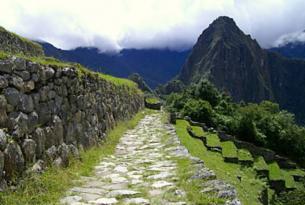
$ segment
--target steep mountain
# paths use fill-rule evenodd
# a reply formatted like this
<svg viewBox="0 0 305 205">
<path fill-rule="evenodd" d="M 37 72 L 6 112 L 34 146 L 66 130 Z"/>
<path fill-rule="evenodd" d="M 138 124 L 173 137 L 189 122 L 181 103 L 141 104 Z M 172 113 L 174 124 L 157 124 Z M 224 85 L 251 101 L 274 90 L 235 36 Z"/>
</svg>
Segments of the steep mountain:
<svg viewBox="0 0 305 205">
<path fill-rule="evenodd" d="M 291 42 L 284 45 L 282 45 L 278 47 L 271 48 L 270 51 L 274 51 L 279 53 L 287 57 L 292 58 L 305 59 L 305 42 Z"/>
<path fill-rule="evenodd" d="M 262 49 L 256 41 L 252 39 L 250 35 L 246 35 L 239 29 L 234 20 L 228 17 L 219 17 L 201 34 L 181 70 L 177 78 L 187 85 L 192 83 L 196 83 L 204 78 L 209 80 L 219 88 L 229 93 L 235 101 L 243 100 L 249 102 L 258 102 L 264 100 L 270 100 L 278 102 L 284 108 L 295 113 L 300 121 L 305 121 L 305 110 L 303 105 L 305 101 L 305 61 L 299 60 L 292 60 L 275 53 Z"/>
<path fill-rule="evenodd" d="M 154 49 L 123 49 L 120 53 L 114 54 L 100 53 L 97 48 L 80 47 L 73 50 L 61 50 L 48 43 L 41 43 L 47 56 L 55 57 L 65 61 L 77 62 L 94 70 L 99 71 L 119 77 L 127 77 L 133 73 L 138 73 L 142 76 L 149 86 L 153 88 L 160 84 L 167 82 L 176 75 L 184 62 L 190 50 L 182 51 L 173 51 L 166 49 L 162 50 Z"/>
</svg>

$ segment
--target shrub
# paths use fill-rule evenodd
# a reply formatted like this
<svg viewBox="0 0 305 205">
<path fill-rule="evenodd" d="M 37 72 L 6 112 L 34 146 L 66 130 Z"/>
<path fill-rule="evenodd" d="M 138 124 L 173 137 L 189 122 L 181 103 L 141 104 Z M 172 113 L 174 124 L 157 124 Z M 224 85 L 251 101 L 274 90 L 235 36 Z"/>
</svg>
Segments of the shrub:
<svg viewBox="0 0 305 205">
<path fill-rule="evenodd" d="M 185 116 L 188 116 L 192 119 L 196 121 L 203 121 L 207 123 L 209 125 L 213 125 L 213 111 L 211 106 L 209 102 L 202 100 L 197 100 L 191 99 L 185 104 L 182 111 Z"/>
</svg>

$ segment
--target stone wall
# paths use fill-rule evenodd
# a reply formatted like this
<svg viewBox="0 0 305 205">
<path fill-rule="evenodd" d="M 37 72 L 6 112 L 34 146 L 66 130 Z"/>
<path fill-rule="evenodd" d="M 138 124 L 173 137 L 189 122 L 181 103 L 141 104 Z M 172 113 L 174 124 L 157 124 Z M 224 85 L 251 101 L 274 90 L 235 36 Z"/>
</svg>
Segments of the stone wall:
<svg viewBox="0 0 305 205">
<path fill-rule="evenodd" d="M 24 38 L 6 30 L 2 27 L 0 25 L 0 51 L 4 51 L 13 54 L 22 54 L 28 56 L 40 56 L 44 55 L 43 47 L 39 44 Z"/>
<path fill-rule="evenodd" d="M 120 85 L 112 83 L 93 73 L 80 73 L 78 69 L 71 67 L 46 66 L 22 59 L 13 57 L 9 59 L 0 61 L 0 190 L 13 178 L 20 176 L 27 168 L 32 167 L 33 171 L 40 171 L 42 165 L 51 162 L 58 166 L 68 166 L 70 156 L 78 157 L 80 149 L 91 147 L 99 143 L 105 136 L 108 130 L 114 127 L 117 121 L 127 119 L 144 107 L 144 99 L 141 92 L 136 88 L 124 84 Z"/>
</svg>

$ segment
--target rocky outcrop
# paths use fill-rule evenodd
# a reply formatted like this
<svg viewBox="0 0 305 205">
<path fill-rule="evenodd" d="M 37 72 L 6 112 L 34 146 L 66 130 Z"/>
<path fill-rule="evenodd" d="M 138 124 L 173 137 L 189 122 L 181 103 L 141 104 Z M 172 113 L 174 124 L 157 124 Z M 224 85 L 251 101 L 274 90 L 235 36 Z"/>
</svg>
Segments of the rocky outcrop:
<svg viewBox="0 0 305 205">
<path fill-rule="evenodd" d="M 125 84 L 116 84 L 94 73 L 82 71 L 72 66 L 64 67 L 40 64 L 20 58 L 13 57 L 0 61 L 0 181 L 9 181 L 13 178 L 20 176 L 31 165 L 33 171 L 40 172 L 43 167 L 44 163 L 52 163 L 60 168 L 68 166 L 70 157 L 79 158 L 79 149 L 88 148 L 97 144 L 105 138 L 107 132 L 120 120 L 124 120 L 129 118 L 144 106 L 144 97 L 137 87 Z"/>
<path fill-rule="evenodd" d="M 2 27 L 0 25 L 0 50 L 8 52 L 14 54 L 23 54 L 27 56 L 39 56 L 44 55 L 43 47 L 39 44 L 31 41 L 15 34 L 6 30 Z"/>
</svg>

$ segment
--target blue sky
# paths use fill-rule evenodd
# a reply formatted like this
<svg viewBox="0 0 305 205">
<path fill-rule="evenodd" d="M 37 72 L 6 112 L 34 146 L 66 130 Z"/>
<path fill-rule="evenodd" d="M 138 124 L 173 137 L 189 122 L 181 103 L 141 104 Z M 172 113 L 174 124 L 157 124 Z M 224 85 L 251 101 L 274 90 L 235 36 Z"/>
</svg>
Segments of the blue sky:
<svg viewBox="0 0 305 205">
<path fill-rule="evenodd" d="M 263 47 L 269 47 L 294 39 L 305 41 L 305 36 L 299 33 L 305 29 L 305 0 L 299 0 L 88 0 L 84 1 L 64 0 L 43 1 L 39 0 L 0 0 L 0 25 L 23 36 L 33 39 L 47 41 L 61 48 L 70 49 L 80 46 L 96 46 L 102 51 L 108 51 L 119 50 L 123 48 L 157 48 L 184 49 L 192 46 L 202 31 L 218 16 L 225 15 L 234 18 L 240 28 L 246 33 L 257 39 Z"/>
</svg>

